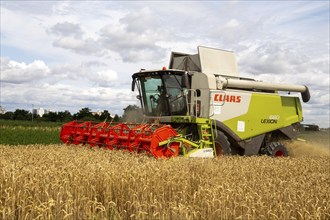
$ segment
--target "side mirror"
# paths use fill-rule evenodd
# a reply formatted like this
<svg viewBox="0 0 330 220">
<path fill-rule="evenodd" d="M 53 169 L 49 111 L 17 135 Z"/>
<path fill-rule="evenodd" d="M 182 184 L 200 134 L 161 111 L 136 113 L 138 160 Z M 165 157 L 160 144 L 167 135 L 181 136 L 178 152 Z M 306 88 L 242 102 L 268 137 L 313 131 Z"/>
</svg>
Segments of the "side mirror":
<svg viewBox="0 0 330 220">
<path fill-rule="evenodd" d="M 136 78 L 133 78 L 132 84 L 131 87 L 131 91 L 134 91 L 135 90 Z"/>
</svg>

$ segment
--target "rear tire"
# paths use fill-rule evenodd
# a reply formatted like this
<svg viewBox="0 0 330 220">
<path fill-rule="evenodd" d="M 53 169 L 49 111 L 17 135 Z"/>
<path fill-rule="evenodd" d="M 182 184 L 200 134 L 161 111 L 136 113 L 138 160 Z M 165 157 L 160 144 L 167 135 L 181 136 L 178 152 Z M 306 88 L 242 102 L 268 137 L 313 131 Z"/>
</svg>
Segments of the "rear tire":
<svg viewBox="0 0 330 220">
<path fill-rule="evenodd" d="M 263 153 L 269 156 L 276 157 L 287 157 L 289 155 L 288 152 L 288 151 L 284 145 L 278 142 L 271 142 L 265 147 Z"/>
<path fill-rule="evenodd" d="M 226 155 L 231 155 L 231 151 L 230 144 L 227 137 L 223 132 L 219 131 L 217 131 L 217 136 L 215 140 L 215 151 L 216 157 L 220 157 Z"/>
</svg>

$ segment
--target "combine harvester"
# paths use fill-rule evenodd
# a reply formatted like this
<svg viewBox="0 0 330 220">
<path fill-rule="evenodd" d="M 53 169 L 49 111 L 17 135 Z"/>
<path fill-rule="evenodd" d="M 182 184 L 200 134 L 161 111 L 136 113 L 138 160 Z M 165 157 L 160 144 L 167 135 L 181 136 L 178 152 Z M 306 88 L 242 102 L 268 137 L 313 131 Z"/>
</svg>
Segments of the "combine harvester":
<svg viewBox="0 0 330 220">
<path fill-rule="evenodd" d="M 306 86 L 270 83 L 258 81 L 253 79 L 240 77 L 237 70 L 236 60 L 234 52 L 204 47 L 198 47 L 198 54 L 191 55 L 182 53 L 172 52 L 169 67 L 158 70 L 142 70 L 132 75 L 132 92 L 136 87 L 139 92 L 137 97 L 140 101 L 147 123 L 137 124 L 123 124 L 82 122 L 73 121 L 63 125 L 60 136 L 61 140 L 66 144 L 86 144 L 111 149 L 123 149 L 133 152 L 145 152 L 157 158 L 168 158 L 179 155 L 183 155 L 187 157 L 211 157 L 234 154 L 243 155 L 255 155 L 288 156 L 288 152 L 283 144 L 283 140 L 295 139 L 298 133 L 299 124 L 302 120 L 302 108 L 299 98 L 289 94 L 293 92 L 300 92 L 304 102 L 308 102 L 310 98 L 309 90 Z M 287 92 L 281 95 L 278 91 Z"/>
</svg>

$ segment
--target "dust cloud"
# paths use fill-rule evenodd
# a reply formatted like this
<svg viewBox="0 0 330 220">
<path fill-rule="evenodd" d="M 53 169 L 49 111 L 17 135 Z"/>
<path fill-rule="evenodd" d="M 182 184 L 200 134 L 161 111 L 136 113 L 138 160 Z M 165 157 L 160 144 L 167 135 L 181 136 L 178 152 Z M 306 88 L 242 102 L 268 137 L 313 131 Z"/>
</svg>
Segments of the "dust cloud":
<svg viewBox="0 0 330 220">
<path fill-rule="evenodd" d="M 310 156 L 314 157 L 321 156 L 330 156 L 330 150 L 329 143 L 319 144 L 321 143 L 314 143 L 310 141 L 302 141 L 296 140 L 294 141 L 293 141 L 285 143 L 286 146 L 289 152 L 289 156 L 294 157 L 299 157 Z"/>
</svg>

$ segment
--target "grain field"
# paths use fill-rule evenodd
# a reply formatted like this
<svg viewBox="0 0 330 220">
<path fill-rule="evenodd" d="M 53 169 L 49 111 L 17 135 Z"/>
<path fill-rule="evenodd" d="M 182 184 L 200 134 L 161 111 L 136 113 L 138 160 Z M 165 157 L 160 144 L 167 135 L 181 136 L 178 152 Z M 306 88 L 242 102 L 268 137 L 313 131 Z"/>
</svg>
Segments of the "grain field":
<svg viewBox="0 0 330 220">
<path fill-rule="evenodd" d="M 75 146 L 51 145 L 38 145 L 16 146 L 0 145 L 0 219 L 209 219 L 330 219 L 330 158 L 328 154 L 322 155 L 281 158 L 272 158 L 264 156 L 254 157 L 246 157 L 230 156 L 219 159 L 198 159 L 178 157 L 165 160 L 156 160 L 147 156 L 133 154 L 120 151 L 113 151 Z"/>
</svg>

